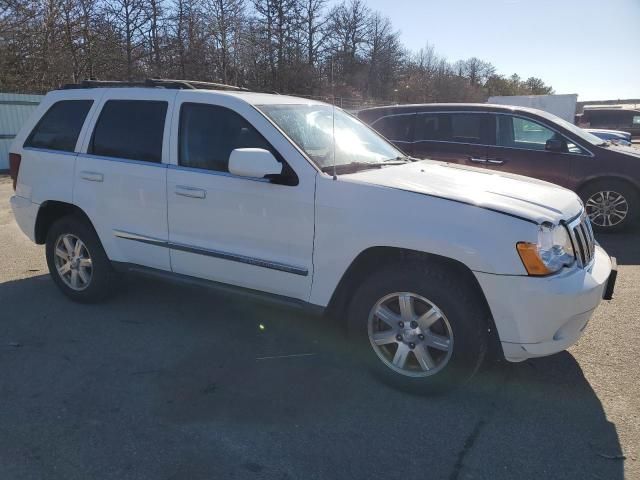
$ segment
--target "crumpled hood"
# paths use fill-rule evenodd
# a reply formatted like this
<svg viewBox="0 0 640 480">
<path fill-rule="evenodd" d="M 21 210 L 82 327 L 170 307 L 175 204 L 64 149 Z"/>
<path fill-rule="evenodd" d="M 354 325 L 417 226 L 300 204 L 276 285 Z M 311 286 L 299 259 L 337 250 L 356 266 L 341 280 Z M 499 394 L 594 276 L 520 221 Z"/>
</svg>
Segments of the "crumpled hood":
<svg viewBox="0 0 640 480">
<path fill-rule="evenodd" d="M 379 185 L 438 197 L 475 205 L 540 223 L 547 221 L 557 223 L 561 220 L 568 220 L 578 215 L 582 209 L 582 203 L 574 192 L 556 185 L 527 177 L 477 168 L 426 160 L 400 165 L 368 170 L 341 176 L 341 178 Z"/>
</svg>

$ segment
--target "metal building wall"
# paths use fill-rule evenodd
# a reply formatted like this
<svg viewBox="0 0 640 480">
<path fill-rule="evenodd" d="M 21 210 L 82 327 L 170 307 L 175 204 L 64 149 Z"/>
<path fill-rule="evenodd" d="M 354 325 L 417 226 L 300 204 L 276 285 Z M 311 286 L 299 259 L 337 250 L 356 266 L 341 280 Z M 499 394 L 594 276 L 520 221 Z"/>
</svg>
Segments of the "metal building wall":
<svg viewBox="0 0 640 480">
<path fill-rule="evenodd" d="M 4 170 L 8 169 L 8 151 L 13 139 L 20 129 L 23 124 L 29 117 L 44 96 L 40 95 L 14 94 L 4 93 L 0 93 L 0 170 Z"/>
</svg>

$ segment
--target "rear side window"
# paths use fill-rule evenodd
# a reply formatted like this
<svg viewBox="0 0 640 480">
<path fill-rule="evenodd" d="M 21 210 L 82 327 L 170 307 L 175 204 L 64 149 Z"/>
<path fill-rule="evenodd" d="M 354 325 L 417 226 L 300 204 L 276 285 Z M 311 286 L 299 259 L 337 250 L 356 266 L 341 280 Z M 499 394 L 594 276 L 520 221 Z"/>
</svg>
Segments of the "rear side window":
<svg viewBox="0 0 640 480">
<path fill-rule="evenodd" d="M 217 171 L 228 172 L 228 163 L 231 152 L 237 148 L 261 148 L 271 151 L 278 159 L 278 155 L 274 150 L 256 129 L 240 115 L 235 112 L 224 107 L 202 104 L 186 103 L 181 106 L 179 133 L 179 165 L 183 166 Z"/>
<path fill-rule="evenodd" d="M 495 140 L 493 132 L 495 129 L 495 120 L 493 116 L 485 113 L 424 113 L 417 116 L 415 137 L 416 141 L 440 141 L 460 143 L 492 145 Z"/>
<path fill-rule="evenodd" d="M 105 103 L 95 127 L 89 150 L 90 154 L 157 163 L 161 163 L 163 135 L 168 102 L 159 101 L 116 100 L 110 100 Z"/>
<path fill-rule="evenodd" d="M 413 140 L 413 122 L 415 118 L 415 114 L 405 114 L 401 115 L 395 115 L 383 117 L 372 124 L 372 127 L 388 139 L 393 141 L 410 142 Z"/>
<path fill-rule="evenodd" d="M 27 139 L 24 145 L 26 147 L 39 148 L 62 151 L 73 152 L 75 148 L 82 127 L 93 102 L 92 100 L 67 100 L 57 102 L 49 108 L 40 120 Z"/>
</svg>

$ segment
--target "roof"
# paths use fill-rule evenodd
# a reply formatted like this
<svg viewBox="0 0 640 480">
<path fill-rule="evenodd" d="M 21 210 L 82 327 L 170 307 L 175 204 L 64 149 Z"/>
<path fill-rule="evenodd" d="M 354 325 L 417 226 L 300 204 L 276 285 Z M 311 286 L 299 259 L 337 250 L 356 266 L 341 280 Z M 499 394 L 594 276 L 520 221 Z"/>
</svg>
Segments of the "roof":
<svg viewBox="0 0 640 480">
<path fill-rule="evenodd" d="M 376 107 L 364 109 L 359 112 L 383 112 L 393 111 L 399 113 L 404 112 L 438 110 L 473 110 L 499 112 L 515 112 L 515 111 L 539 114 L 540 110 L 534 108 L 508 105 L 481 103 L 426 103 L 424 104 L 416 104 L 394 105 L 382 107 Z"/>
<path fill-rule="evenodd" d="M 103 88 L 126 90 L 141 89 L 185 90 L 191 92 L 199 92 L 204 94 L 233 96 L 253 105 L 276 104 L 323 104 L 325 103 L 305 98 L 269 93 L 253 92 L 245 88 L 232 85 L 192 80 L 149 78 L 142 81 L 120 81 L 84 80 L 78 83 L 64 85 L 57 91 L 80 90 L 87 90 Z"/>
</svg>

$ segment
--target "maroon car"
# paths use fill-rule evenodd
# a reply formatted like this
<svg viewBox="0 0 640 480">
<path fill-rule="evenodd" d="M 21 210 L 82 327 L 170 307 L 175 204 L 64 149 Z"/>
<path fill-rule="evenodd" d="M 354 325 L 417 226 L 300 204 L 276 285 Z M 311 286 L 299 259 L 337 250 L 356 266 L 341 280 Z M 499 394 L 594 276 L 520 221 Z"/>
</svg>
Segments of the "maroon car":
<svg viewBox="0 0 640 480">
<path fill-rule="evenodd" d="M 549 113 L 529 108 L 486 104 L 423 104 L 372 108 L 360 111 L 358 117 L 370 125 L 410 156 L 468 165 L 488 169 L 526 175 L 564 186 L 577 192 L 583 200 L 592 223 L 599 231 L 617 231 L 632 225 L 640 216 L 640 149 L 612 145 L 574 125 Z"/>
</svg>

